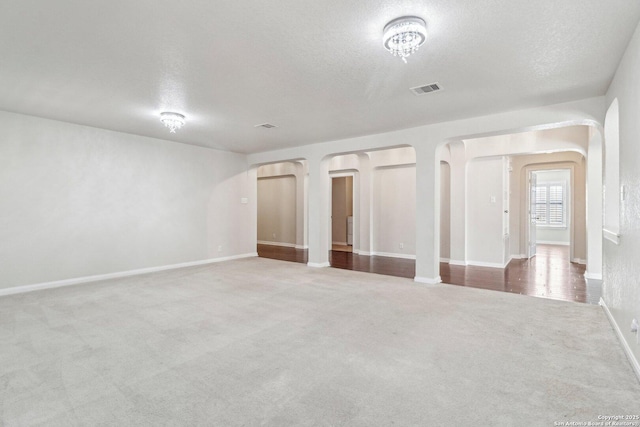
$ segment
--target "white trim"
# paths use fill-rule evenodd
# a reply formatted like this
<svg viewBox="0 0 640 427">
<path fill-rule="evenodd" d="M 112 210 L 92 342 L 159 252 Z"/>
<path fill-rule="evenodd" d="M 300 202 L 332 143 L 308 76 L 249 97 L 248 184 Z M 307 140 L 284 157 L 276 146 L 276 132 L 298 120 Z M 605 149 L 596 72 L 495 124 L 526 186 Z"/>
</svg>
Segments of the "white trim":
<svg viewBox="0 0 640 427">
<path fill-rule="evenodd" d="M 608 228 L 603 228 L 603 237 L 617 245 L 619 245 L 621 236 L 619 233 Z"/>
<path fill-rule="evenodd" d="M 450 259 L 448 258 L 440 258 L 440 262 L 443 263 L 450 263 Z"/>
<path fill-rule="evenodd" d="M 416 255 L 406 254 L 391 253 L 385 252 L 371 252 L 371 255 L 378 256 L 389 257 L 394 258 L 411 259 L 415 260 L 416 259 Z"/>
<path fill-rule="evenodd" d="M 347 242 L 342 242 L 334 241 L 333 240 L 332 245 L 337 245 L 346 246 L 348 245 Z"/>
<path fill-rule="evenodd" d="M 357 250 L 354 249 L 353 252 L 355 254 L 365 256 L 371 256 L 372 254 L 372 253 L 367 251 Z"/>
<path fill-rule="evenodd" d="M 590 273 L 587 271 L 585 271 L 584 275 L 585 279 L 590 280 L 602 280 L 602 274 L 594 274 Z"/>
<path fill-rule="evenodd" d="M 319 263 L 308 262 L 307 265 L 308 267 L 319 268 L 329 267 L 330 265 L 330 263 L 329 262 Z"/>
<path fill-rule="evenodd" d="M 462 260 L 449 260 L 449 264 L 452 265 L 463 266 L 467 266 L 467 262 Z"/>
<path fill-rule="evenodd" d="M 297 245 L 296 243 L 295 248 L 298 249 L 306 249 L 304 250 L 308 249 L 308 245 Z"/>
<path fill-rule="evenodd" d="M 586 265 L 586 260 L 584 259 L 577 258 L 573 258 L 571 261 L 571 262 L 583 265 Z"/>
<path fill-rule="evenodd" d="M 430 278 L 415 276 L 414 281 L 418 283 L 429 284 L 434 285 L 442 282 L 441 276 L 438 276 L 434 278 Z"/>
<path fill-rule="evenodd" d="M 357 169 L 341 169 L 337 170 L 329 171 L 330 178 L 334 178 L 347 177 L 351 176 L 355 178 L 355 176 L 358 171 Z"/>
<path fill-rule="evenodd" d="M 536 244 L 556 245 L 563 246 L 570 246 L 570 242 L 549 241 L 537 240 L 536 240 Z"/>
<path fill-rule="evenodd" d="M 640 381 L 640 364 L 638 360 L 635 356 L 630 346 L 604 300 L 600 297 L 599 304 L 603 309 L 620 342 L 621 342 L 623 349 L 635 373 L 638 380 Z"/>
<path fill-rule="evenodd" d="M 266 241 L 258 240 L 257 243 L 259 244 L 275 246 L 286 247 L 296 248 L 296 244 L 291 243 L 279 242 Z"/>
<path fill-rule="evenodd" d="M 373 169 L 375 170 L 390 169 L 413 167 L 417 166 L 415 162 L 411 163 L 404 163 L 392 164 L 375 166 Z"/>
<path fill-rule="evenodd" d="M 472 266 L 496 268 L 504 269 L 506 266 L 506 264 L 493 263 L 476 261 L 467 261 L 467 265 Z"/>
<path fill-rule="evenodd" d="M 512 256 L 511 254 L 511 259 L 527 259 L 527 258 L 526 254 L 513 254 Z"/>
<path fill-rule="evenodd" d="M 153 267 L 126 271 L 68 279 L 13 287 L 0 289 L 0 296 L 4 296 L 46 289 L 49 289 L 79 284 L 132 276 L 163 271 L 183 268 L 245 258 L 258 256 L 257 252 L 244 254 L 190 262 Z"/>
</svg>

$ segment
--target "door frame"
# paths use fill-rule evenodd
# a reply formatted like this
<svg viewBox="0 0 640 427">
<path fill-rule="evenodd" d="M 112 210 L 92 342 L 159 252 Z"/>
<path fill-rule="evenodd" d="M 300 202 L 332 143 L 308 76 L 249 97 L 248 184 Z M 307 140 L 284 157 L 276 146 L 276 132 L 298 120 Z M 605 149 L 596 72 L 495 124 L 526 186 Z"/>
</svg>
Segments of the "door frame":
<svg viewBox="0 0 640 427">
<path fill-rule="evenodd" d="M 360 246 L 359 217 L 360 213 L 359 200 L 359 188 L 358 171 L 349 169 L 347 170 L 341 170 L 329 171 L 330 184 L 329 211 L 329 237 L 328 241 L 330 245 L 330 251 L 332 246 L 332 222 L 333 184 L 333 178 L 352 177 L 352 192 L 353 214 L 353 238 L 352 251 L 354 254 L 358 253 Z"/>
<path fill-rule="evenodd" d="M 575 211 L 575 199 L 576 195 L 574 190 L 575 186 L 575 165 L 568 162 L 559 162 L 557 163 L 550 163 L 530 164 L 523 167 L 524 176 L 522 189 L 526 195 L 524 202 L 524 206 L 521 205 L 521 220 L 528 225 L 524 229 L 524 241 L 527 246 L 527 257 L 529 252 L 528 244 L 530 235 L 529 226 L 530 217 L 528 213 L 530 204 L 530 182 L 529 177 L 532 172 L 555 170 L 569 170 L 570 176 L 567 191 L 568 210 L 567 214 L 569 222 L 569 232 L 570 236 L 569 243 L 569 258 L 570 262 L 574 262 L 575 239 L 575 221 L 572 219 Z"/>
</svg>

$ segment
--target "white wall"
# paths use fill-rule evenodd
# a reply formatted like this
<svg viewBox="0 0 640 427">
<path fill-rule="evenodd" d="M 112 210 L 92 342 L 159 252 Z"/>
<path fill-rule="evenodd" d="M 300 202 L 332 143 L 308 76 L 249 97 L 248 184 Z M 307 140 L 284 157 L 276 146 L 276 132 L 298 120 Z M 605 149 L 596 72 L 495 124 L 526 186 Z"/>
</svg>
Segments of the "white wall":
<svg viewBox="0 0 640 427">
<path fill-rule="evenodd" d="M 257 235 L 258 243 L 278 243 L 292 246 L 296 245 L 296 177 L 292 175 L 265 177 L 258 178 Z"/>
<path fill-rule="evenodd" d="M 504 164 L 505 160 L 501 157 L 496 158 L 481 158 L 472 160 L 467 166 L 467 187 L 468 191 L 467 204 L 467 252 L 469 264 L 503 267 L 505 250 L 504 245 L 503 218 Z"/>
<path fill-rule="evenodd" d="M 640 357 L 640 347 L 636 342 L 636 336 L 630 332 L 629 326 L 633 318 L 640 319 L 640 238 L 640 168 L 638 164 L 640 157 L 640 75 L 640 26 L 636 31 L 627 49 L 606 96 L 608 106 L 617 98 L 619 102 L 620 174 L 620 184 L 626 188 L 627 194 L 620 207 L 620 241 L 619 246 L 608 240 L 604 240 L 603 298 L 620 329 L 623 337 L 637 361 Z"/>
<path fill-rule="evenodd" d="M 0 288 L 4 288 L 161 266 L 255 252 L 255 228 L 247 226 L 255 208 L 255 199 L 241 205 L 240 198 L 249 196 L 246 156 L 154 139 L 0 111 L 0 217 Z"/>
<path fill-rule="evenodd" d="M 373 191 L 373 252 L 382 255 L 393 255 L 407 257 L 415 257 L 416 231 L 416 172 L 414 164 L 405 166 L 389 166 L 379 167 L 374 170 Z"/>
</svg>

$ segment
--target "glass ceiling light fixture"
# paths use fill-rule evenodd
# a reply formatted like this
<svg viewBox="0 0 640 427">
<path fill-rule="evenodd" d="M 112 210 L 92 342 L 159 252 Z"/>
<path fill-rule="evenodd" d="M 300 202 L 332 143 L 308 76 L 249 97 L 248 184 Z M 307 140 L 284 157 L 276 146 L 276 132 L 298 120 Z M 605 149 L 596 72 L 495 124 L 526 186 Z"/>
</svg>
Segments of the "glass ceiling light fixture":
<svg viewBox="0 0 640 427">
<path fill-rule="evenodd" d="M 383 42 L 386 49 L 395 56 L 400 56 L 405 63 L 407 63 L 406 58 L 416 51 L 425 42 L 427 35 L 426 28 L 426 24 L 424 20 L 418 17 L 412 16 L 404 16 L 391 21 L 384 27 L 383 34 Z"/>
<path fill-rule="evenodd" d="M 160 120 L 170 131 L 170 133 L 176 133 L 176 130 L 181 128 L 185 122 L 185 116 L 181 114 L 172 112 L 164 112 L 160 114 Z"/>
</svg>

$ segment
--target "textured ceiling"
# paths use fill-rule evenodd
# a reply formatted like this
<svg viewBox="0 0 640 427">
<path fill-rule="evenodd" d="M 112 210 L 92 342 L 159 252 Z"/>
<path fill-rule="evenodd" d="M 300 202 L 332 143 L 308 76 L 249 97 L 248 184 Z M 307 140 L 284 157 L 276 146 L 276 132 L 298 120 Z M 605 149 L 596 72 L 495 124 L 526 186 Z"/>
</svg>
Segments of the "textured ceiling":
<svg viewBox="0 0 640 427">
<path fill-rule="evenodd" d="M 640 16 L 640 2 L 628 0 L 496 0 L 492 1 L 410 0 L 405 1 L 339 0 L 239 0 L 235 1 L 209 0 L 113 0 L 106 2 L 79 0 L 5 0 L 0 3 L 0 109 L 191 144 L 248 153 L 364 135 L 519 108 L 544 105 L 604 94 Z M 381 30 L 390 19 L 409 14 L 425 18 L 429 35 L 427 43 L 405 64 L 382 48 Z M 187 115 L 187 126 L 172 135 L 159 123 L 158 114 L 166 109 Z M 408 88 L 435 82 L 443 86 L 443 91 L 416 97 Z M 279 126 L 275 129 L 253 128 L 265 121 Z"/>
</svg>

